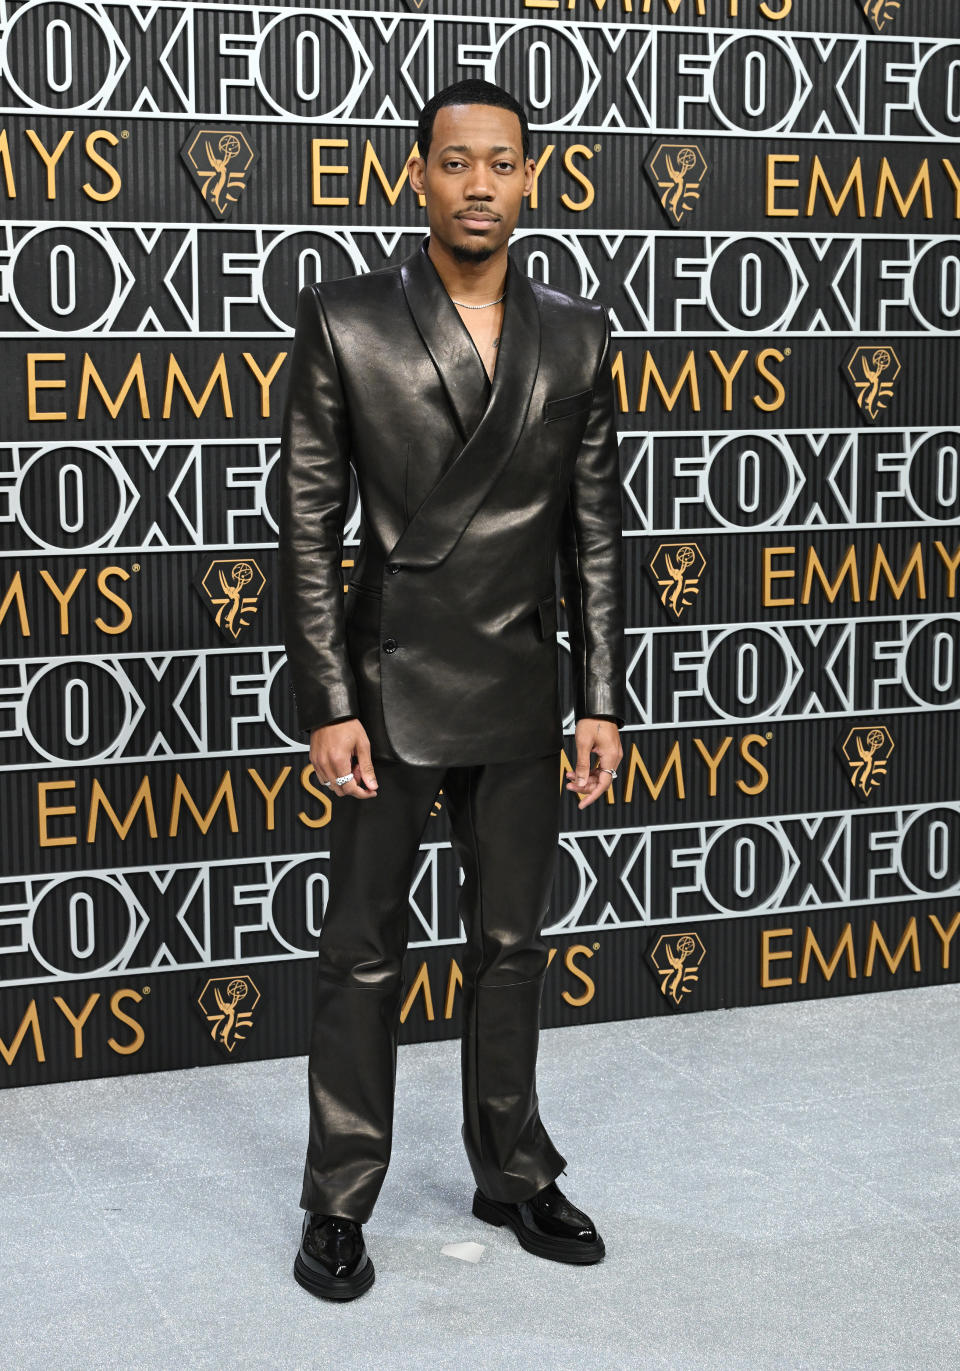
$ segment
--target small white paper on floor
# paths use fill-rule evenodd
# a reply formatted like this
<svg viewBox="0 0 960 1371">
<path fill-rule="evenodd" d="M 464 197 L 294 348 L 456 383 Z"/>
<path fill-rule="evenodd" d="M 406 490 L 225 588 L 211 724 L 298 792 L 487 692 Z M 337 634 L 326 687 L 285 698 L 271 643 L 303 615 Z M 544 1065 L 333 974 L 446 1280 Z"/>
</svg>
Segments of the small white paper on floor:
<svg viewBox="0 0 960 1371">
<path fill-rule="evenodd" d="M 470 1262 L 477 1263 L 481 1258 L 485 1245 L 470 1241 L 445 1244 L 441 1249 L 442 1254 Z"/>
</svg>

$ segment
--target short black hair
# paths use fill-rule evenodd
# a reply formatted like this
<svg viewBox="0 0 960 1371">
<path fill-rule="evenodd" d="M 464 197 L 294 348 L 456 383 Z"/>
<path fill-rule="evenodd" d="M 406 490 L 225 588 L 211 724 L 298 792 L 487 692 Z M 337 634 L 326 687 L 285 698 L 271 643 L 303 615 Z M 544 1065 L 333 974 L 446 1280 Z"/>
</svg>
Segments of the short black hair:
<svg viewBox="0 0 960 1371">
<path fill-rule="evenodd" d="M 436 92 L 422 107 L 417 124 L 417 145 L 419 154 L 426 162 L 432 138 L 434 121 L 437 110 L 447 105 L 481 104 L 505 108 L 516 114 L 519 120 L 521 131 L 521 150 L 524 161 L 531 155 L 529 129 L 527 115 L 521 103 L 510 93 L 496 84 L 478 78 L 471 78 L 458 81 Z"/>
</svg>

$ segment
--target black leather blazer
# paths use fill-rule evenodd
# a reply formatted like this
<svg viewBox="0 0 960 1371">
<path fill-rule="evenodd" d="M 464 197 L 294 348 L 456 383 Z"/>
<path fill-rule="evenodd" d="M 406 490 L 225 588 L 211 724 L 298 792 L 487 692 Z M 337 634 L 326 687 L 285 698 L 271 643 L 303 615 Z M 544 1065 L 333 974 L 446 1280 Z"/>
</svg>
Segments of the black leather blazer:
<svg viewBox="0 0 960 1371">
<path fill-rule="evenodd" d="M 615 427 L 609 320 L 602 306 L 528 279 L 510 257 L 500 346 L 492 385 L 475 346 L 428 255 L 428 236 L 403 262 L 362 275 L 307 285 L 299 293 L 279 461 L 279 604 L 300 730 L 357 715 L 371 738 L 372 753 L 430 765 L 469 765 L 542 755 L 562 746 L 555 571 L 559 562 L 575 690 L 575 714 L 625 718 L 625 642 L 620 473 Z M 363 517 L 361 543 L 346 593 L 341 568 L 352 463 Z"/>
</svg>

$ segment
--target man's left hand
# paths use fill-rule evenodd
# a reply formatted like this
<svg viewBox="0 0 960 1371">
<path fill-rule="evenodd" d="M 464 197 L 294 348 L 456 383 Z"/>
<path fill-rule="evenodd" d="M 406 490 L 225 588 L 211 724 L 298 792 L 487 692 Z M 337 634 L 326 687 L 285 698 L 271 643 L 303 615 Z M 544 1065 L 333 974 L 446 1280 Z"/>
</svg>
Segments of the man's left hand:
<svg viewBox="0 0 960 1371">
<path fill-rule="evenodd" d="M 607 790 L 613 779 L 608 768 L 616 771 L 623 754 L 617 725 L 609 720 L 582 717 L 576 724 L 575 741 L 577 754 L 576 775 L 567 777 L 567 789 L 582 795 L 577 808 L 582 809 L 593 803 Z M 595 767 L 591 769 L 590 756 L 593 751 L 599 755 Z"/>
</svg>

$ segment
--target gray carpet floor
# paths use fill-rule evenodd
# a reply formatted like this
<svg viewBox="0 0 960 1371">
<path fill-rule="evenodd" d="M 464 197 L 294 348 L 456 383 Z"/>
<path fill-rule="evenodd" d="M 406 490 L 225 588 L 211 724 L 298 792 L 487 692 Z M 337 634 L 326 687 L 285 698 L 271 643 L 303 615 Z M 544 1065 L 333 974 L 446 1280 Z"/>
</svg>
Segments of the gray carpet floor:
<svg viewBox="0 0 960 1371">
<path fill-rule="evenodd" d="M 538 1083 L 542 1117 L 569 1164 L 561 1187 L 595 1219 L 608 1247 L 604 1262 L 580 1269 L 526 1254 L 510 1231 L 484 1225 L 469 1213 L 473 1185 L 461 1143 L 458 1042 L 401 1047 L 394 1152 L 384 1188 L 365 1233 L 378 1275 L 370 1292 L 342 1307 L 315 1299 L 293 1281 L 306 1120 L 305 1057 L 4 1091 L 0 1096 L 2 1366 L 9 1369 L 260 1368 L 472 1368 L 488 1371 L 936 1371 L 960 1365 L 960 987 L 938 987 L 542 1032 Z M 483 1243 L 476 1264 L 442 1254 L 445 1243 Z"/>
</svg>

